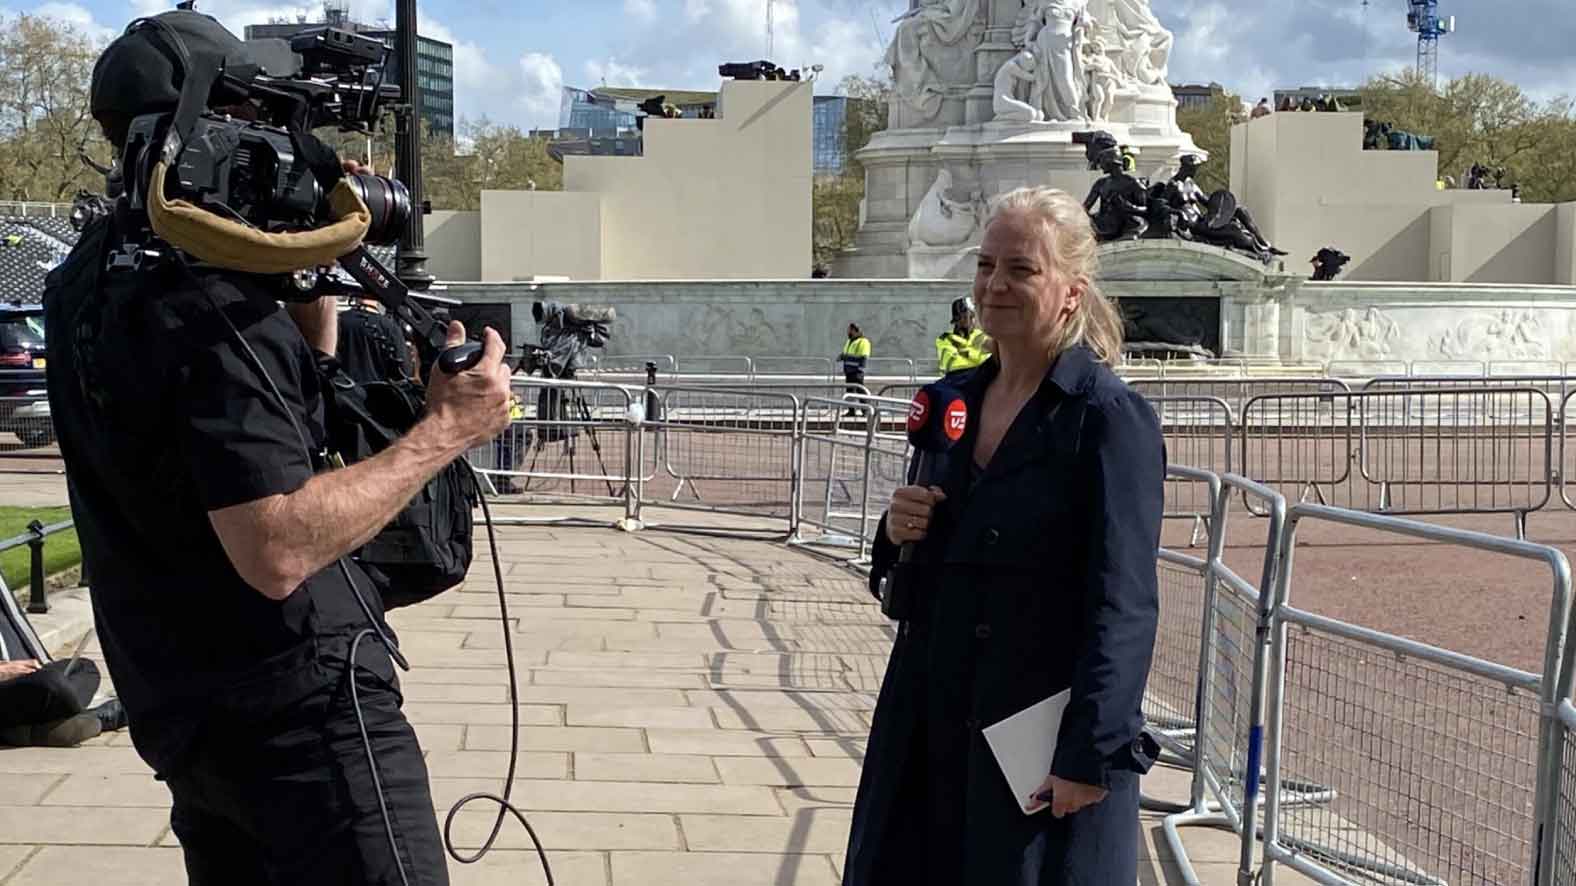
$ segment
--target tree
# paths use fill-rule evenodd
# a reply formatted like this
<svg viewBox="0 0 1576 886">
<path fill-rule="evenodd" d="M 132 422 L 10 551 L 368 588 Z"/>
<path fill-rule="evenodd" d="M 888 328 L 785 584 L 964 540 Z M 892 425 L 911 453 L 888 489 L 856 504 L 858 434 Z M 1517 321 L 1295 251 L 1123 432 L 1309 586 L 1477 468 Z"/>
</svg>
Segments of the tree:
<svg viewBox="0 0 1576 886">
<path fill-rule="evenodd" d="M 868 144 L 875 134 L 886 128 L 892 86 L 886 80 L 849 75 L 840 82 L 838 92 L 848 98 L 843 121 L 843 146 L 846 164 L 842 173 L 817 176 L 812 193 L 813 225 L 812 229 L 813 261 L 817 264 L 825 264 L 842 251 L 852 246 L 858 227 L 861 205 L 864 195 L 864 168 L 855 155 Z"/>
<path fill-rule="evenodd" d="M 110 150 L 90 112 L 89 86 L 98 48 L 91 39 L 69 24 L 47 18 L 23 14 L 0 23 L 0 198 L 39 201 L 69 200 L 80 187 L 102 188 L 102 179 L 79 159 L 84 154 L 107 166 Z"/>
<path fill-rule="evenodd" d="M 1223 188 L 1229 188 L 1231 128 L 1241 117 L 1242 100 L 1231 92 L 1222 90 L 1211 97 L 1210 102 L 1204 106 L 1179 108 L 1177 114 L 1178 127 L 1193 136 L 1197 146 L 1209 155 L 1209 162 L 1201 168 L 1196 177 L 1201 188 L 1208 194 Z"/>
<path fill-rule="evenodd" d="M 1390 123 L 1393 129 L 1434 137 L 1440 176 L 1453 176 L 1463 186 L 1466 170 L 1475 163 L 1505 170 L 1503 184 L 1521 183 L 1523 199 L 1530 202 L 1551 202 L 1576 199 L 1576 123 L 1570 99 L 1562 97 L 1539 104 L 1512 83 L 1488 75 L 1471 74 L 1452 80 L 1439 90 L 1412 71 L 1398 75 L 1375 78 L 1363 87 L 1363 105 L 1368 121 Z"/>
</svg>

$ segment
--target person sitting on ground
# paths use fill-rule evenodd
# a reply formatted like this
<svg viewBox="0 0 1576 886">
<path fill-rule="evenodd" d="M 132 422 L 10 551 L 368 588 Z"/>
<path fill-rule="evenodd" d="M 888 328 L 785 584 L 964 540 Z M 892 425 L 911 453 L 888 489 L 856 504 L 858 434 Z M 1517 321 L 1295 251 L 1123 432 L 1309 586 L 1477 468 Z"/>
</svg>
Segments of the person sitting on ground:
<svg viewBox="0 0 1576 886">
<path fill-rule="evenodd" d="M 985 333 L 978 327 L 972 298 L 965 297 L 952 301 L 952 328 L 937 338 L 938 370 L 943 376 L 956 371 L 974 368 L 984 363 L 988 357 Z"/>
<path fill-rule="evenodd" d="M 126 726 L 126 713 L 118 700 L 112 699 L 92 708 L 88 707 L 100 685 L 100 673 L 94 661 L 84 658 L 44 663 L 32 657 L 15 620 L 23 616 L 0 600 L 0 744 L 18 746 L 73 747 L 104 732 L 119 730 Z"/>
</svg>

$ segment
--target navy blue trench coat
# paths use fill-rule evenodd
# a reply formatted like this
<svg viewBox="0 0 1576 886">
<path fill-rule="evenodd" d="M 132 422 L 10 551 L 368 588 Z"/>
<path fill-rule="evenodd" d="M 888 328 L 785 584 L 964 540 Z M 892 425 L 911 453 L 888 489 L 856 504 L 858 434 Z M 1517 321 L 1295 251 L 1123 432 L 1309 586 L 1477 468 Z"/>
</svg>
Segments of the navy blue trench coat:
<svg viewBox="0 0 1576 886">
<path fill-rule="evenodd" d="M 948 494 L 916 556 L 929 583 L 915 618 L 901 623 L 878 701 L 856 801 L 843 881 L 846 886 L 1093 886 L 1132 886 L 1137 879 L 1139 775 L 1152 765 L 1157 748 L 1143 729 L 1141 703 L 1152 655 L 1158 615 L 1157 556 L 1163 509 L 1165 447 L 1154 410 L 1082 346 L 1062 353 L 983 471 L 974 468 L 972 429 L 931 476 Z M 1051 770 L 1057 777 L 1108 788 L 1106 800 L 1058 821 L 1047 810 L 1025 817 L 983 738 L 983 728 L 1066 688 L 1072 690 Z M 975 416 L 1000 365 L 993 360 L 955 378 Z M 875 555 L 872 588 L 898 559 L 882 524 Z"/>
</svg>

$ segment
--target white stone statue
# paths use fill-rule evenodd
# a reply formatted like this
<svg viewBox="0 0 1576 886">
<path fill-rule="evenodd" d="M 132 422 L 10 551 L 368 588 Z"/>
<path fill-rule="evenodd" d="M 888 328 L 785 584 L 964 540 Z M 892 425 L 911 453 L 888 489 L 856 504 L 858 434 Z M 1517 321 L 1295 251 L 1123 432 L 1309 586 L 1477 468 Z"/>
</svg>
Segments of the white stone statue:
<svg viewBox="0 0 1576 886">
<path fill-rule="evenodd" d="M 1089 0 L 1029 0 L 1020 13 L 1014 32 L 1015 44 L 1032 50 L 1036 57 L 1036 90 L 1031 102 L 1042 109 L 1046 121 L 1082 121 L 1087 119 L 1084 98 L 1086 79 L 1080 47 L 1082 30 L 1079 23 Z"/>
<path fill-rule="evenodd" d="M 1123 82 L 1122 72 L 1111 58 L 1103 38 L 1095 36 L 1084 44 L 1083 65 L 1088 78 L 1086 104 L 1087 113 L 1090 121 L 1103 122 L 1110 120 L 1117 92 L 1122 88 Z"/>
<path fill-rule="evenodd" d="M 959 52 L 971 53 L 973 48 L 965 45 L 977 18 L 980 0 L 918 0 L 917 4 L 893 22 L 898 26 L 886 53 L 885 62 L 893 70 L 894 94 L 926 120 L 939 112 L 948 84 L 942 71 L 956 66 Z"/>
<path fill-rule="evenodd" d="M 1135 85 L 1144 86 L 1165 85 L 1168 72 L 1169 58 L 1173 44 L 1173 36 L 1154 15 L 1148 0 L 1088 0 L 1090 19 L 1112 47 L 1119 47 L 1119 66 L 1125 78 Z"/>
<path fill-rule="evenodd" d="M 1038 122 L 1044 118 L 1040 108 L 1021 98 L 1033 94 L 1036 82 L 1036 58 L 1030 50 L 1023 50 L 1003 64 L 995 77 L 993 106 L 994 120 L 1006 122 Z"/>
<path fill-rule="evenodd" d="M 953 183 L 952 174 L 944 167 L 938 171 L 935 181 L 920 202 L 909 225 L 908 234 L 910 246 L 949 246 L 963 244 L 973 236 L 984 217 L 985 204 L 982 195 L 977 192 L 971 193 L 967 200 L 959 201 L 946 196 Z"/>
</svg>

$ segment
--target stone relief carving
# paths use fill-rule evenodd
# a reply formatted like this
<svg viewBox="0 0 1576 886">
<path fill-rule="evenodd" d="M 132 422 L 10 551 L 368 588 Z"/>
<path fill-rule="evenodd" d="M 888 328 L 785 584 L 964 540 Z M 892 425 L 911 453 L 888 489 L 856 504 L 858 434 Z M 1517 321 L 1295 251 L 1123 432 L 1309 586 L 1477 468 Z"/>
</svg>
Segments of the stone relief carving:
<svg viewBox="0 0 1576 886">
<path fill-rule="evenodd" d="M 1349 308 L 1337 312 L 1316 314 L 1310 313 L 1307 317 L 1305 335 L 1308 343 L 1318 348 L 1322 357 L 1334 360 L 1375 360 L 1392 358 L 1400 336 L 1399 325 L 1378 307 L 1370 307 L 1360 314 L 1357 309 Z"/>
<path fill-rule="evenodd" d="M 1493 360 L 1525 360 L 1547 358 L 1551 352 L 1548 334 L 1537 311 L 1528 309 L 1506 309 L 1496 314 L 1478 314 L 1467 317 L 1446 330 L 1431 343 L 1431 352 L 1448 359 Z"/>
<path fill-rule="evenodd" d="M 972 191 L 965 200 L 955 200 L 947 195 L 953 184 L 952 174 L 945 167 L 938 171 L 935 181 L 920 202 L 908 228 L 910 246 L 950 246 L 966 243 L 975 234 L 986 215 L 985 201 L 980 191 Z"/>
<path fill-rule="evenodd" d="M 706 349 L 703 353 L 716 354 L 775 354 L 779 346 L 771 332 L 772 324 L 762 308 L 731 304 L 708 304 L 693 329 L 701 333 Z M 695 343 L 691 339 L 681 350 L 694 349 Z"/>
<path fill-rule="evenodd" d="M 893 70 L 893 83 L 895 96 L 921 119 L 933 118 L 939 113 L 947 88 L 955 77 L 950 72 L 972 69 L 973 53 L 982 35 L 975 27 L 981 0 L 920 0 L 895 21 L 897 29 L 885 55 L 885 63 Z"/>
<path fill-rule="evenodd" d="M 905 305 L 901 311 L 885 308 L 863 327 L 872 341 L 874 357 L 898 357 L 913 356 L 920 364 L 917 368 L 923 373 L 934 368 L 934 364 L 926 364 L 922 360 L 935 352 L 934 339 L 947 327 L 945 304 L 936 307 L 936 329 L 929 328 L 922 319 L 914 315 L 917 307 Z"/>
</svg>

